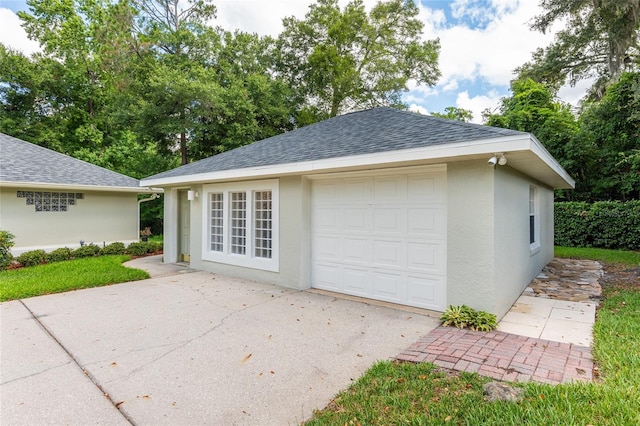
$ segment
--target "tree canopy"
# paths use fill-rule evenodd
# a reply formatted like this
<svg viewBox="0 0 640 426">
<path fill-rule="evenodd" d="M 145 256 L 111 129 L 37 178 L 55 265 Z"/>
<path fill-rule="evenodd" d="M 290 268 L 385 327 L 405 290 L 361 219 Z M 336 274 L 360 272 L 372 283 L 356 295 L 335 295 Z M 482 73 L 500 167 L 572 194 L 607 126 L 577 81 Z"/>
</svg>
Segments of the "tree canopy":
<svg viewBox="0 0 640 426">
<path fill-rule="evenodd" d="M 283 20 L 284 30 L 278 39 L 279 60 L 278 71 L 300 95 L 302 104 L 321 118 L 332 117 L 350 110 L 383 105 L 397 106 L 402 104 L 401 93 L 407 90 L 407 84 L 411 79 L 420 84 L 434 85 L 440 75 L 438 68 L 439 40 L 422 41 L 421 37 L 424 24 L 417 18 L 418 9 L 414 1 L 392 0 L 379 2 L 367 13 L 362 0 L 352 0 L 341 10 L 337 0 L 319 0 L 311 5 L 304 19 L 289 17 Z"/>
<path fill-rule="evenodd" d="M 566 21 L 566 26 L 556 33 L 555 40 L 550 46 L 535 51 L 532 60 L 517 69 L 521 78 L 529 77 L 550 87 L 557 89 L 568 81 L 573 84 L 582 79 L 595 79 L 590 95 L 594 99 L 599 99 L 604 94 L 604 90 L 609 83 L 615 81 L 624 71 L 636 71 L 640 69 L 640 0 L 542 0 L 540 4 L 544 13 L 534 18 L 531 28 L 545 33 L 558 21 Z"/>
</svg>

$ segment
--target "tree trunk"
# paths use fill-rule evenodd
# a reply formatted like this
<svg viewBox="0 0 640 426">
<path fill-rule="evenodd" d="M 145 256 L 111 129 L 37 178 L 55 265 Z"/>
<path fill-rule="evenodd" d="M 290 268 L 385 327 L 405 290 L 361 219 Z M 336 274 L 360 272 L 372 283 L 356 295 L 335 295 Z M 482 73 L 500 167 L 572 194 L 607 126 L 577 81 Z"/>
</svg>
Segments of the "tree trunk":
<svg viewBox="0 0 640 426">
<path fill-rule="evenodd" d="M 187 133 L 183 132 L 180 135 L 180 142 L 181 160 L 181 164 L 183 165 L 187 164 L 187 143 L 186 134 Z"/>
</svg>

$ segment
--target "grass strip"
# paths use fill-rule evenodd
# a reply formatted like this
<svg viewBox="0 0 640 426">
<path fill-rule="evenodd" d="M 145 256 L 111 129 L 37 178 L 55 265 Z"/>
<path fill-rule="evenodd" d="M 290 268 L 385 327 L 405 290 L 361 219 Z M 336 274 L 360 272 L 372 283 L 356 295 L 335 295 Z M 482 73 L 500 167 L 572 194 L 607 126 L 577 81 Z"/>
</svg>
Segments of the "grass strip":
<svg viewBox="0 0 640 426">
<path fill-rule="evenodd" d="M 640 252 L 620 250 L 615 250 L 596 248 L 581 248 L 556 246 L 554 252 L 555 257 L 565 258 L 586 259 L 599 261 L 610 265 L 614 265 L 625 268 L 636 268 L 640 266 Z"/>
<path fill-rule="evenodd" d="M 144 279 L 149 278 L 149 274 L 145 271 L 126 267 L 121 264 L 131 258 L 126 255 L 112 255 L 78 259 L 41 265 L 13 270 L 0 271 L 0 302 L 62 292 Z"/>
</svg>

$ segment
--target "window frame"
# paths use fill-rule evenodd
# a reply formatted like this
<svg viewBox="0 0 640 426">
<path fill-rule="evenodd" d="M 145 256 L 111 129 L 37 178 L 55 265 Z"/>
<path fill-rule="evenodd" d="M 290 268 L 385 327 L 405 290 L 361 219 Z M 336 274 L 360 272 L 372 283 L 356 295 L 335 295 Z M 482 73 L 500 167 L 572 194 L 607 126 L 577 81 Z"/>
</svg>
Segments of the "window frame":
<svg viewBox="0 0 640 426">
<path fill-rule="evenodd" d="M 275 179 L 267 180 L 231 183 L 211 184 L 203 184 L 203 220 L 202 259 L 208 261 L 275 272 L 279 272 L 279 181 Z M 256 193 L 271 192 L 271 235 L 270 258 L 257 256 L 256 231 Z M 244 223 L 244 254 L 233 253 L 232 216 L 232 195 L 234 194 L 244 193 L 244 215 L 241 219 Z M 212 211 L 211 194 L 222 194 L 222 251 L 215 251 L 211 249 L 212 235 Z M 242 215 L 236 203 L 236 215 Z"/>
<path fill-rule="evenodd" d="M 529 248 L 532 255 L 540 251 L 540 205 L 539 189 L 535 186 L 531 185 L 529 186 L 528 207 L 528 212 L 529 224 L 528 228 L 529 242 Z"/>
</svg>

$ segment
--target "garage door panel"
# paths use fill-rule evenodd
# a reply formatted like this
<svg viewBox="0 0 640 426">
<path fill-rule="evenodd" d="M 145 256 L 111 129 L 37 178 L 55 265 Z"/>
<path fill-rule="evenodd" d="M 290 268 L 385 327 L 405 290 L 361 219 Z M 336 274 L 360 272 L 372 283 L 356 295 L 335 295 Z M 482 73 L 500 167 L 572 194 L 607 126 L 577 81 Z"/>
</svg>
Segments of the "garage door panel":
<svg viewBox="0 0 640 426">
<path fill-rule="evenodd" d="M 370 242 L 368 239 L 356 238 L 343 238 L 344 246 L 344 262 L 352 263 L 371 264 L 370 247 Z"/>
<path fill-rule="evenodd" d="M 444 239 L 446 236 L 446 215 L 443 206 L 434 206 L 430 207 L 413 207 L 407 208 L 407 220 L 408 232 L 411 234 L 419 234 L 425 237 Z"/>
<path fill-rule="evenodd" d="M 320 207 L 314 210 L 314 214 L 312 220 L 312 227 L 317 230 L 322 231 L 337 232 L 335 231 L 339 229 L 341 221 L 340 222 L 339 216 L 341 212 L 339 208 L 333 207 Z"/>
<path fill-rule="evenodd" d="M 376 208 L 374 211 L 374 222 L 372 231 L 374 234 L 383 233 L 399 234 L 404 233 L 406 229 L 404 217 L 405 215 L 403 209 L 397 208 Z"/>
<path fill-rule="evenodd" d="M 343 231 L 348 232 L 367 232 L 370 226 L 368 218 L 369 214 L 369 209 L 360 207 L 359 208 L 351 207 L 347 207 L 343 209 L 344 215 L 344 227 Z"/>
<path fill-rule="evenodd" d="M 418 270 L 423 272 L 432 274 L 445 275 L 446 271 L 446 254 L 445 247 L 441 244 L 425 242 L 409 242 L 407 245 L 407 268 L 410 270 Z"/>
<path fill-rule="evenodd" d="M 312 266 L 312 287 L 380 300 L 442 311 L 446 306 L 446 172 L 415 172 L 395 175 L 376 176 L 372 173 L 362 176 L 313 181 L 311 202 L 312 212 L 311 230 L 312 250 L 311 258 Z"/>
<path fill-rule="evenodd" d="M 429 309 L 438 310 L 445 302 L 444 285 L 443 278 L 429 278 L 409 276 L 407 280 L 407 299 L 412 306 L 417 306 Z"/>
<path fill-rule="evenodd" d="M 373 201 L 377 204 L 382 204 L 398 202 L 403 202 L 407 199 L 406 188 L 406 177 L 402 176 L 387 176 L 383 177 L 378 177 L 373 179 Z"/>
<path fill-rule="evenodd" d="M 340 249 L 342 242 L 337 237 L 333 236 L 315 236 L 312 241 L 315 253 L 315 257 L 320 260 L 331 261 L 340 261 L 342 258 L 342 253 Z"/>
<path fill-rule="evenodd" d="M 320 288 L 332 291 L 340 292 L 342 289 L 341 267 L 334 265 L 323 263 L 315 263 L 312 267 L 312 275 L 317 284 L 317 288 Z"/>
<path fill-rule="evenodd" d="M 343 267 L 343 284 L 344 292 L 350 294 L 358 296 L 367 297 L 367 295 L 371 293 L 371 285 L 370 272 L 366 269 L 359 269 L 347 267 Z"/>
<path fill-rule="evenodd" d="M 341 200 L 341 194 L 340 183 L 337 181 L 323 181 L 321 182 L 315 182 L 314 184 L 313 193 L 314 201 L 319 204 L 340 204 Z"/>
<path fill-rule="evenodd" d="M 372 272 L 373 278 L 373 294 L 378 299 L 389 301 L 396 303 L 401 303 L 403 300 L 403 280 L 401 274 L 393 274 L 374 271 Z"/>
<path fill-rule="evenodd" d="M 378 267 L 402 268 L 404 265 L 405 243 L 402 241 L 374 240 L 373 245 L 373 263 Z"/>
<path fill-rule="evenodd" d="M 353 179 L 344 181 L 344 201 L 349 203 L 350 202 L 362 202 L 366 201 L 369 197 L 369 190 L 368 179 Z"/>
<path fill-rule="evenodd" d="M 445 200 L 446 194 L 443 176 L 429 174 L 427 175 L 409 175 L 407 183 L 407 189 L 408 199 L 413 202 L 430 203 L 443 203 Z"/>
</svg>

